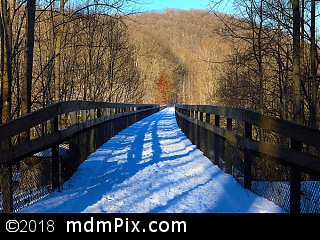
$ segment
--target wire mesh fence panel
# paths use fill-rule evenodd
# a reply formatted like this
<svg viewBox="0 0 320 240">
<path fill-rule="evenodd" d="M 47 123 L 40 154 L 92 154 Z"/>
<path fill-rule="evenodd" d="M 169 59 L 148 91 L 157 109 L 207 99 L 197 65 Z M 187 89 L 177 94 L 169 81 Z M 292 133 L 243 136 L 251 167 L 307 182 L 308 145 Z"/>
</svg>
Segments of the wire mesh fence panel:
<svg viewBox="0 0 320 240">
<path fill-rule="evenodd" d="M 51 157 L 31 156 L 19 162 L 13 169 L 13 213 L 24 207 L 29 205 L 34 202 L 49 194 L 52 190 L 51 186 Z"/>
<path fill-rule="evenodd" d="M 242 150 L 235 145 L 227 144 L 229 145 L 228 150 L 228 158 L 229 164 L 231 168 L 231 174 L 243 188 L 244 186 L 244 154 Z"/>
<path fill-rule="evenodd" d="M 301 193 L 300 197 L 301 205 L 301 210 L 300 208 L 301 213 L 320 213 L 320 196 L 319 192 L 320 188 L 320 175 L 317 173 L 311 173 L 303 172 L 301 176 Z"/>
<path fill-rule="evenodd" d="M 256 154 L 252 163 L 252 185 L 251 190 L 258 195 L 263 197 L 275 203 L 285 210 L 289 212 L 290 210 L 290 167 L 279 160 L 263 154 L 258 154 L 257 156 Z"/>
</svg>

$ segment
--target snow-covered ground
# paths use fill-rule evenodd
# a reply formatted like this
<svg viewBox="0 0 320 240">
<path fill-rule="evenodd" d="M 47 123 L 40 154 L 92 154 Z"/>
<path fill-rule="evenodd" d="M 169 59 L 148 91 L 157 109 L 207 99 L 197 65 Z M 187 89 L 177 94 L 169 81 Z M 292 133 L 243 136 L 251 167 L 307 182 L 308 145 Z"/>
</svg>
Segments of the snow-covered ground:
<svg viewBox="0 0 320 240">
<path fill-rule="evenodd" d="M 276 204 L 241 187 L 232 176 L 225 173 L 204 156 L 202 152 L 194 146 L 180 130 L 175 120 L 174 107 L 169 107 L 136 123 L 124 130 L 104 144 L 92 154 L 80 165 L 77 172 L 65 183 L 60 191 L 56 191 L 46 197 L 19 211 L 23 213 L 287 213 Z"/>
</svg>

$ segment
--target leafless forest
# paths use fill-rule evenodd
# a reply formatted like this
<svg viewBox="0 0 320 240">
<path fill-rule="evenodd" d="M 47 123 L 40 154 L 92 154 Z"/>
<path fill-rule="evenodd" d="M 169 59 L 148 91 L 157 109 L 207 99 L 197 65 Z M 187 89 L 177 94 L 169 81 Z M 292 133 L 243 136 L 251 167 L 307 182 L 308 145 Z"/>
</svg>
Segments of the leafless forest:
<svg viewBox="0 0 320 240">
<path fill-rule="evenodd" d="M 270 115 L 299 122 L 315 128 L 318 124 L 319 92 L 318 65 L 318 40 L 315 35 L 316 28 L 311 18 L 311 2 L 300 3 L 300 13 L 298 29 L 298 47 L 294 41 L 293 20 L 293 9 L 290 1 L 238 1 L 238 15 L 228 15 L 212 11 L 208 12 L 195 10 L 185 11 L 169 9 L 161 13 L 157 12 L 137 15 L 132 18 L 136 21 L 129 23 L 130 35 L 138 55 L 137 63 L 147 88 L 156 89 L 151 86 L 159 75 L 164 74 L 170 82 L 172 99 L 191 104 L 206 104 L 225 105 L 248 108 Z M 298 53 L 298 73 L 295 65 Z"/>
<path fill-rule="evenodd" d="M 13 1 L 1 0 L 1 40 L 1 67 L 0 72 L 1 90 L 0 103 L 2 123 L 18 117 L 58 101 L 82 100 L 121 102 L 156 103 L 166 104 L 175 103 L 227 105 L 252 109 L 266 114 L 294 121 L 317 128 L 319 124 L 319 100 L 318 51 L 316 1 L 298 0 L 235 0 L 235 15 L 228 15 L 215 11 L 215 6 L 220 2 L 213 0 L 211 8 L 207 10 L 188 10 L 168 9 L 162 12 L 143 12 L 133 6 L 139 1 L 128 1 L 120 0 L 76 2 L 72 4 L 66 0 L 54 1 L 40 0 Z"/>
</svg>

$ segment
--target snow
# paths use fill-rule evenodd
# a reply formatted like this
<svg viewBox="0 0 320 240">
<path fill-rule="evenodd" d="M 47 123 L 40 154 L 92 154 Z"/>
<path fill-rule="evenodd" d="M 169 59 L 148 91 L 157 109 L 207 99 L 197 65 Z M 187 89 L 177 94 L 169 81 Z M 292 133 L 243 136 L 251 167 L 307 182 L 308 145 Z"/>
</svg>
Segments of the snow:
<svg viewBox="0 0 320 240">
<path fill-rule="evenodd" d="M 241 187 L 231 175 L 225 173 L 208 159 L 203 154 L 197 147 L 190 142 L 177 125 L 173 107 L 169 107 L 132 125 L 109 140 L 88 157 L 79 167 L 69 181 L 65 182 L 61 188 L 40 200 L 20 210 L 19 213 L 287 213 L 276 204 Z"/>
</svg>

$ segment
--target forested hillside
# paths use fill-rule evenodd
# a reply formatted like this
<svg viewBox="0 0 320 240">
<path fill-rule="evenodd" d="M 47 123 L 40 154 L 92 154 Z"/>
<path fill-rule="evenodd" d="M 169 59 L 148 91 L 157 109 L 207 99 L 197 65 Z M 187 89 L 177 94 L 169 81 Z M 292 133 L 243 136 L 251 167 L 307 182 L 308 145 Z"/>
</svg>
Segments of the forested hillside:
<svg viewBox="0 0 320 240">
<path fill-rule="evenodd" d="M 218 85 L 218 80 L 221 76 L 223 64 L 221 64 L 226 58 L 230 51 L 231 46 L 228 37 L 223 37 L 216 33 L 221 30 L 223 26 L 220 20 L 216 16 L 205 11 L 195 10 L 186 11 L 174 9 L 167 9 L 163 12 L 155 12 L 140 14 L 133 16 L 127 21 L 131 43 L 135 46 L 137 63 L 140 71 L 144 80 L 145 88 L 149 90 L 146 97 L 147 101 L 159 101 L 156 83 L 161 76 L 169 82 L 169 100 L 195 104 L 218 103 L 218 97 L 216 93 Z"/>
<path fill-rule="evenodd" d="M 1 1 L 1 21 L 1 88 L 0 103 L 1 123 L 5 122 L 55 102 L 73 100 L 84 100 L 118 102 L 160 103 L 165 104 L 179 102 L 193 104 L 214 104 L 244 107 L 270 115 L 302 123 L 314 127 L 318 126 L 319 118 L 317 109 L 319 109 L 318 44 L 315 33 L 315 1 L 300 3 L 296 0 L 291 3 L 284 1 L 237 1 L 235 15 L 228 15 L 211 10 L 189 10 L 167 9 L 161 12 L 142 12 L 135 9 L 137 0 L 111 0 L 106 2 L 34 1 Z"/>
<path fill-rule="evenodd" d="M 162 98 L 158 96 L 159 90 L 156 86 L 160 78 L 169 82 L 164 89 L 169 94 L 169 101 L 193 104 L 213 104 L 234 106 L 247 108 L 273 116 L 295 121 L 315 127 L 319 121 L 317 111 L 319 107 L 319 100 L 318 55 L 316 51 L 318 41 L 313 32 L 315 28 L 310 25 L 310 5 L 304 5 L 304 9 L 305 25 L 300 25 L 301 29 L 293 30 L 293 10 L 282 2 L 272 5 L 268 4 L 256 5 L 247 1 L 241 1 L 236 15 L 228 15 L 212 11 L 167 9 L 162 12 L 152 12 L 131 16 L 127 22 L 130 41 L 134 47 L 137 64 L 146 91 L 145 100 L 159 102 Z M 297 31 L 300 38 L 297 46 Z M 299 61 L 297 66 L 297 57 Z"/>
</svg>

